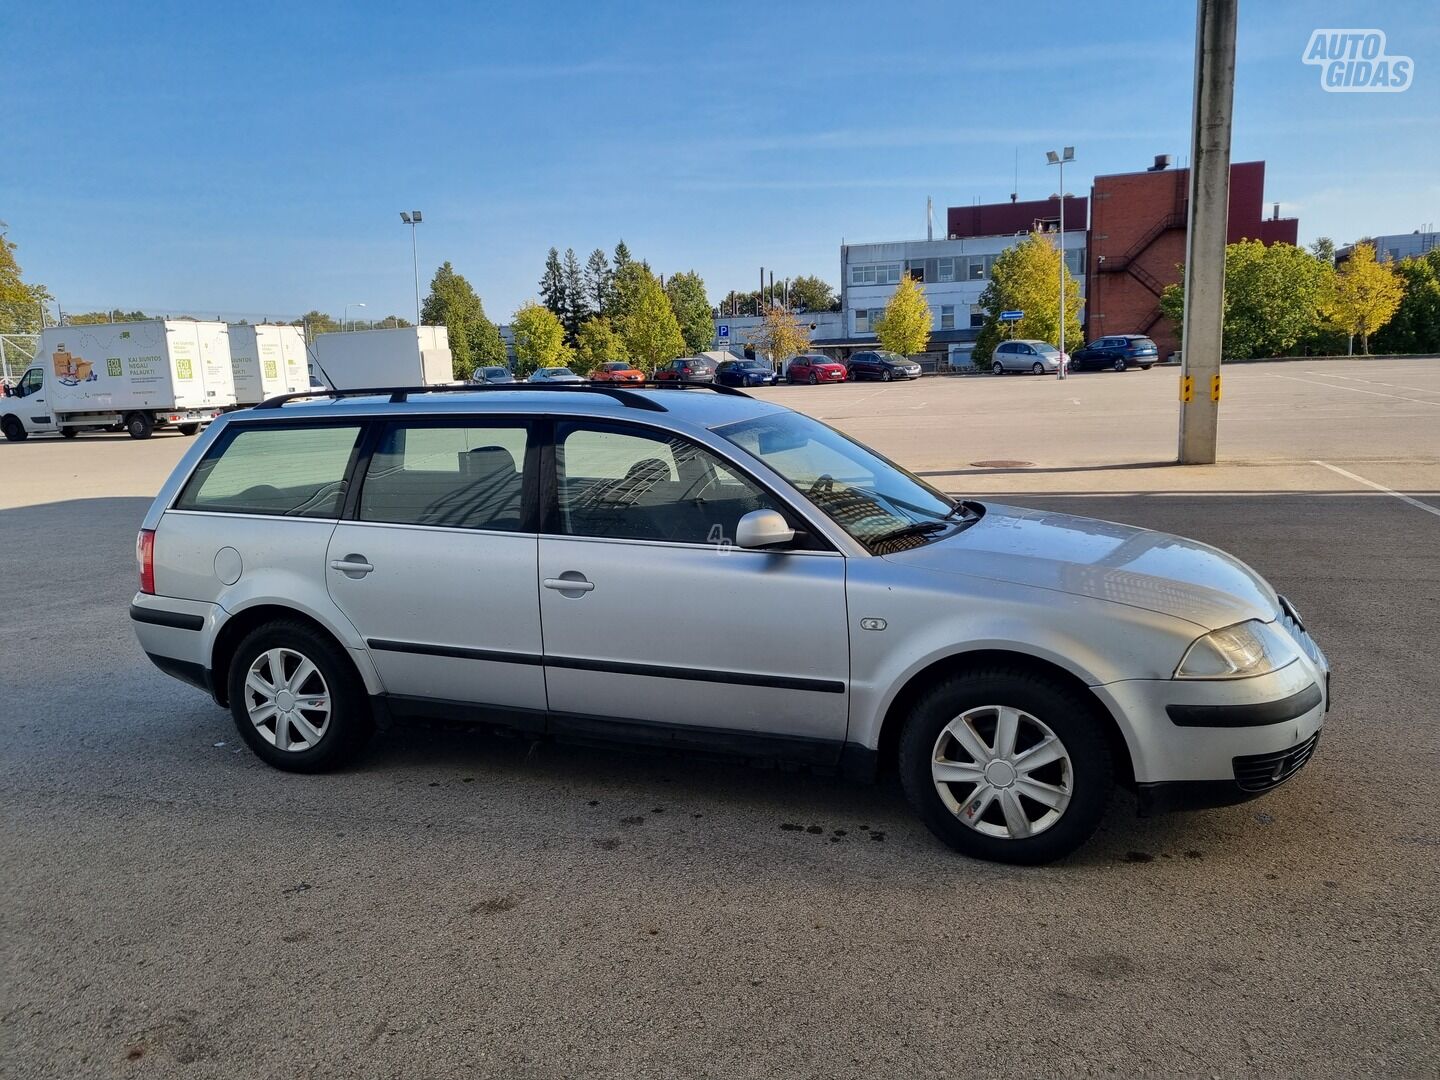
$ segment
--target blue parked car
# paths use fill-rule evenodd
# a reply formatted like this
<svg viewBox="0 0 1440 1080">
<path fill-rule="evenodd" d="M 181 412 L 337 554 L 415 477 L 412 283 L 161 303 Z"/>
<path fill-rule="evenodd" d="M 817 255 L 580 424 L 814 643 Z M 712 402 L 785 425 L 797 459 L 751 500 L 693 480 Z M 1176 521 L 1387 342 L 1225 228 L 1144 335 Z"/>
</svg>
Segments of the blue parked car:
<svg viewBox="0 0 1440 1080">
<path fill-rule="evenodd" d="M 723 385 L 737 387 L 747 387 L 772 385 L 778 380 L 773 366 L 767 362 L 759 360 L 737 359 L 738 360 L 721 362 L 716 373 L 716 380 Z"/>
</svg>

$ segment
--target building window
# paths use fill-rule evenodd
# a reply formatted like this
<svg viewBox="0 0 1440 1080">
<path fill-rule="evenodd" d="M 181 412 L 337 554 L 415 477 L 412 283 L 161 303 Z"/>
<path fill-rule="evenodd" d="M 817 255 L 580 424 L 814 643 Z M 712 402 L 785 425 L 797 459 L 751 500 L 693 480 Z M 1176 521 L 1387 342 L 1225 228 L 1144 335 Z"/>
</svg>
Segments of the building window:
<svg viewBox="0 0 1440 1080">
<path fill-rule="evenodd" d="M 900 280 L 902 263 L 894 263 L 851 265 L 850 270 L 850 285 L 898 284 Z"/>
<path fill-rule="evenodd" d="M 939 329 L 944 330 L 953 330 L 955 319 L 955 309 L 954 305 L 942 305 L 940 309 L 940 322 Z"/>
<path fill-rule="evenodd" d="M 970 308 L 970 326 L 972 329 L 981 328 L 985 325 L 986 315 L 984 308 L 977 304 L 972 304 Z"/>
<path fill-rule="evenodd" d="M 987 279 L 991 278 L 994 262 L 998 256 L 992 254 L 983 256 L 983 277 Z"/>
<path fill-rule="evenodd" d="M 866 309 L 856 309 L 854 315 L 854 333 L 866 333 L 870 332 L 870 327 L 869 323 L 870 311 Z"/>
<path fill-rule="evenodd" d="M 940 282 L 951 282 L 955 280 L 955 264 L 956 260 L 952 258 L 942 258 L 937 261 L 937 275 L 936 280 Z"/>
<path fill-rule="evenodd" d="M 1084 247 L 1066 249 L 1065 258 L 1067 267 L 1072 275 L 1078 277 L 1084 275 L 1085 271 L 1086 251 Z"/>
<path fill-rule="evenodd" d="M 967 274 L 967 280 L 983 280 L 985 276 L 984 256 L 971 256 L 968 261 Z"/>
</svg>

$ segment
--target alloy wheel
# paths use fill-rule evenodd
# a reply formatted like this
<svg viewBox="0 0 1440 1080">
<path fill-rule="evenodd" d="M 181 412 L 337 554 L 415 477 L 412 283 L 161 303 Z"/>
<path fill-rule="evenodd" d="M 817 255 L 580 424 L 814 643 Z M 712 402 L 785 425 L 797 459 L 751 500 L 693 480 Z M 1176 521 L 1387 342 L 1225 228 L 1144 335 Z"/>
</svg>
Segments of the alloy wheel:
<svg viewBox="0 0 1440 1080">
<path fill-rule="evenodd" d="M 311 749 L 326 735 L 331 717 L 331 692 L 318 667 L 304 655 L 292 649 L 276 647 L 268 649 L 256 656 L 246 676 L 244 704 L 249 720 L 264 740 L 282 751 L 298 752 Z"/>
<path fill-rule="evenodd" d="M 970 709 L 951 720 L 940 732 L 931 755 L 931 777 L 943 804 L 961 823 L 982 834 L 1001 839 L 1020 840 L 1042 833 L 1061 819 L 1074 793 L 1074 771 L 1069 753 L 1055 732 L 1037 717 L 1011 706 L 983 706 Z"/>
</svg>

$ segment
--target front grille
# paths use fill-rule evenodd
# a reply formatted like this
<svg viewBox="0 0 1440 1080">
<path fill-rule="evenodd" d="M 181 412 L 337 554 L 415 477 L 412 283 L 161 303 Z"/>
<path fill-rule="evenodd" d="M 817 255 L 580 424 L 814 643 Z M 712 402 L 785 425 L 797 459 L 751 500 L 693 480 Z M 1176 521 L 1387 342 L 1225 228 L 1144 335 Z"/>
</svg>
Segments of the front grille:
<svg viewBox="0 0 1440 1080">
<path fill-rule="evenodd" d="M 1303 767 L 1313 754 L 1318 743 L 1320 733 L 1316 732 L 1309 739 L 1289 749 L 1265 754 L 1241 756 L 1233 759 L 1234 776 L 1241 789 L 1250 792 L 1265 791 L 1282 783 Z"/>
</svg>

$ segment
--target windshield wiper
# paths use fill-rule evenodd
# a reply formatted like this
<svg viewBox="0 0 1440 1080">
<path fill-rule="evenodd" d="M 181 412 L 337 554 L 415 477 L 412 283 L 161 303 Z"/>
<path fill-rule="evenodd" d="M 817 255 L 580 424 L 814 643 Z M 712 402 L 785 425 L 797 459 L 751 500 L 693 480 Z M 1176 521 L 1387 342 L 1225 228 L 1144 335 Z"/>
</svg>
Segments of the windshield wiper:
<svg viewBox="0 0 1440 1080">
<path fill-rule="evenodd" d="M 878 545 L 906 538 L 925 535 L 935 532 L 948 530 L 951 526 L 941 521 L 923 521 L 914 523 L 891 530 L 869 540 L 871 545 Z"/>
</svg>

